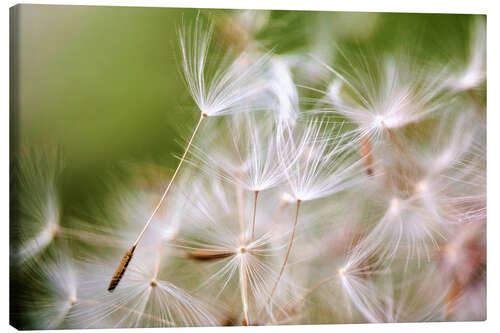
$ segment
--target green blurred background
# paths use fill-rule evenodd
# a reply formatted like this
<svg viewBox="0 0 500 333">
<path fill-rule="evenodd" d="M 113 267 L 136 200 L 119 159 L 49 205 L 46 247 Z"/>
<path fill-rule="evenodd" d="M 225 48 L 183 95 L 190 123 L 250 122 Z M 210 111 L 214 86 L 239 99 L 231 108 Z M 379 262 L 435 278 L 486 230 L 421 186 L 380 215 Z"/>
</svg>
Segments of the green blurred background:
<svg viewBox="0 0 500 333">
<path fill-rule="evenodd" d="M 15 142 L 12 153 L 13 158 L 19 147 L 29 146 L 39 150 L 54 145 L 64 154 L 66 168 L 63 175 L 62 192 L 65 210 L 84 210 L 87 202 L 98 200 L 104 195 L 102 183 L 115 167 L 125 162 L 150 162 L 173 168 L 177 164 L 173 154 L 182 153 L 182 146 L 177 143 L 189 134 L 198 114 L 182 81 L 179 69 L 179 54 L 176 30 L 185 22 L 191 22 L 200 11 L 193 9 L 33 5 L 21 5 L 13 24 L 15 78 L 18 83 L 12 87 L 17 97 L 14 101 L 11 131 Z M 251 35 L 262 44 L 280 54 L 315 52 L 327 62 L 331 61 L 336 45 L 341 49 L 369 46 L 377 50 L 394 48 L 418 43 L 426 56 L 438 57 L 447 61 L 462 54 L 467 47 L 468 25 L 472 17 L 465 15 L 435 15 L 273 11 L 264 14 L 265 24 Z M 227 19 L 241 15 L 243 11 L 219 10 L 202 10 L 201 15 L 211 17 L 219 25 Z"/>
</svg>

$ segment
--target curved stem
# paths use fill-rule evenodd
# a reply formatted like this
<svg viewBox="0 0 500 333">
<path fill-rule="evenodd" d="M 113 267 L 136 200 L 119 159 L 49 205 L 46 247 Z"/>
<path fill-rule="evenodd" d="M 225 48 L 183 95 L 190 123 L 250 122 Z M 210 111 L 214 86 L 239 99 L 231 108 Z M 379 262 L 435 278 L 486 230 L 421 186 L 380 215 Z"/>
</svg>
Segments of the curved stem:
<svg viewBox="0 0 500 333">
<path fill-rule="evenodd" d="M 238 212 L 238 220 L 240 228 L 240 242 L 245 242 L 247 239 L 247 234 L 246 230 L 248 230 L 245 226 L 245 215 L 244 210 L 245 212 L 243 193 L 244 195 L 242 186 L 238 183 L 236 183 L 236 196 Z M 240 173 L 240 171 L 237 172 Z"/>
<path fill-rule="evenodd" d="M 252 241 L 254 240 L 255 236 L 255 224 L 256 214 L 257 202 L 259 191 L 257 190 L 258 191 L 254 191 L 254 203 L 253 210 L 252 227 Z"/>
<path fill-rule="evenodd" d="M 135 249 L 146 231 L 150 225 L 154 217 L 160 208 L 162 204 L 166 198 L 177 175 L 193 142 L 203 120 L 207 117 L 206 114 L 202 113 L 190 139 L 182 157 L 168 185 L 158 203 L 135 241 L 131 247 L 126 253 L 122 260 L 118 266 L 112 278 L 108 287 L 108 291 L 111 292 L 115 289 L 121 280 L 126 270 L 129 263 L 132 259 Z"/>
<path fill-rule="evenodd" d="M 202 114 L 195 128 L 182 157 L 170 181 L 161 198 L 150 216 L 147 221 L 143 229 L 139 235 L 133 245 L 137 245 L 148 228 L 152 221 L 154 216 L 155 216 L 168 194 L 175 179 L 180 169 L 191 146 L 203 120 L 206 118 L 206 114 Z"/>
<path fill-rule="evenodd" d="M 240 288 L 243 307 L 244 319 L 243 326 L 247 326 L 250 325 L 248 311 L 248 306 L 247 281 L 247 275 L 246 268 L 243 261 L 245 260 L 244 256 L 242 255 L 240 263 Z"/>
<path fill-rule="evenodd" d="M 289 242 L 286 254 L 283 262 L 277 279 L 266 301 L 266 304 L 269 304 L 275 291 L 276 291 L 278 285 L 280 281 L 288 261 L 289 255 L 290 255 L 294 240 L 295 236 L 296 228 L 298 220 L 299 211 L 301 200 L 297 200 L 295 219 L 294 222 L 291 236 Z"/>
</svg>

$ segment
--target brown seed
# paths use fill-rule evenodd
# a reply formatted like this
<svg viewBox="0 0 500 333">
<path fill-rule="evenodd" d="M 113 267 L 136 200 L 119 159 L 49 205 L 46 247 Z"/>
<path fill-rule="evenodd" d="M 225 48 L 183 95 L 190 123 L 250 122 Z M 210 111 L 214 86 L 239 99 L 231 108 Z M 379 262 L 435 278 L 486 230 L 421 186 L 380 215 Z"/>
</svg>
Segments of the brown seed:
<svg viewBox="0 0 500 333">
<path fill-rule="evenodd" d="M 235 252 L 234 251 L 224 250 L 208 250 L 202 249 L 200 250 L 196 250 L 188 252 L 186 254 L 189 258 L 200 261 L 209 261 L 213 260 L 226 258 L 230 256 L 235 254 Z"/>
<path fill-rule="evenodd" d="M 372 146 L 370 140 L 365 136 L 364 135 L 361 139 L 360 146 L 361 156 L 362 154 L 364 164 L 366 169 L 366 172 L 368 176 L 372 176 L 374 173 L 373 167 L 373 163 Z"/>
<path fill-rule="evenodd" d="M 109 284 L 107 289 L 109 292 L 113 292 L 121 280 L 133 256 L 136 246 L 137 245 L 133 245 L 126 253 L 122 259 L 122 260 L 116 270 Z"/>
</svg>

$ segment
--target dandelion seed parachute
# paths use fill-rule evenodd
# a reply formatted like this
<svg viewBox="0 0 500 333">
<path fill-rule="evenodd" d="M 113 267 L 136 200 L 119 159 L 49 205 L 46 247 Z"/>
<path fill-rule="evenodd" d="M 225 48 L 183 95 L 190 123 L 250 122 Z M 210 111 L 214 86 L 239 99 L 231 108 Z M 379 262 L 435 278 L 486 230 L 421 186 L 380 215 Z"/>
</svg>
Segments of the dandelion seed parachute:
<svg viewBox="0 0 500 333">
<path fill-rule="evenodd" d="M 297 138 L 286 135 L 282 135 L 280 139 L 280 150 L 278 155 L 281 160 L 289 187 L 296 200 L 307 201 L 329 196 L 349 188 L 363 181 L 362 159 L 357 157 L 350 140 L 351 136 L 342 133 L 342 124 L 329 123 L 313 119 L 308 121 Z"/>
<path fill-rule="evenodd" d="M 11 228 L 13 237 L 12 248 L 12 255 L 16 262 L 21 263 L 35 257 L 53 242 L 60 228 L 61 216 L 61 207 L 58 189 L 58 183 L 62 167 L 62 160 L 56 151 L 44 151 L 38 152 L 30 150 L 20 153 L 16 165 L 17 185 L 15 189 L 19 204 L 18 211 L 20 219 L 18 224 L 13 224 Z"/>
<path fill-rule="evenodd" d="M 79 282 L 78 271 L 70 257 L 58 250 L 50 249 L 43 257 L 32 261 L 26 262 L 23 267 L 22 276 L 26 276 L 26 281 L 30 282 L 25 288 L 19 291 L 19 297 L 21 298 L 26 314 L 31 320 L 29 328 L 44 329 L 54 329 L 68 327 L 67 318 L 74 310 L 78 304 L 79 292 Z"/>
<path fill-rule="evenodd" d="M 183 63 L 182 67 L 186 84 L 192 97 L 201 113 L 209 117 L 233 114 L 249 110 L 249 104 L 251 110 L 260 110 L 265 109 L 268 92 L 268 87 L 264 79 L 267 75 L 267 63 L 271 54 L 266 54 L 253 62 L 249 54 L 242 52 L 236 59 L 232 60 L 232 54 L 228 52 L 222 56 L 220 61 L 208 62 L 208 58 L 212 43 L 213 25 L 209 23 L 204 23 L 201 18 L 197 17 L 196 22 L 188 28 L 179 29 L 179 37 Z"/>
<path fill-rule="evenodd" d="M 272 121 L 266 115 L 250 113 L 239 115 L 223 123 L 224 129 L 223 133 L 212 132 L 212 138 L 207 138 L 203 147 L 194 146 L 194 155 L 198 165 L 209 175 L 218 175 L 222 180 L 242 186 L 246 191 L 259 192 L 276 187 L 283 181 L 283 171 L 277 156 L 278 149 Z"/>
<path fill-rule="evenodd" d="M 447 91 L 444 78 L 447 74 L 447 70 L 438 70 L 418 64 L 407 57 L 372 57 L 369 64 L 365 58 L 357 62 L 353 62 L 344 55 L 348 64 L 347 70 L 341 69 L 337 70 L 325 64 L 324 65 L 335 77 L 330 87 L 329 92 L 323 100 L 325 107 L 318 107 L 316 112 L 325 113 L 336 117 L 340 116 L 346 118 L 359 126 L 359 137 L 365 137 L 371 140 L 378 140 L 384 131 L 398 129 L 413 123 L 419 122 L 434 115 L 441 110 L 451 101 L 452 97 Z"/>
<path fill-rule="evenodd" d="M 206 74 L 206 63 L 213 30 L 211 24 L 207 27 L 203 25 L 198 16 L 191 32 L 193 36 L 186 34 L 184 30 L 179 31 L 180 46 L 182 52 L 184 76 L 190 92 L 201 113 L 199 120 L 187 145 L 183 155 L 172 177 L 161 198 L 135 241 L 123 257 L 114 274 L 107 289 L 110 293 L 117 287 L 127 267 L 127 263 L 131 260 L 135 249 L 163 202 L 166 198 L 175 179 L 187 155 L 204 119 L 208 117 L 227 115 L 249 110 L 249 105 L 256 105 L 262 101 L 261 97 L 266 91 L 266 86 L 261 80 L 262 69 L 269 55 L 264 56 L 251 65 L 248 65 L 248 58 L 244 53 L 233 62 L 226 67 L 219 63 L 214 73 Z"/>
<path fill-rule="evenodd" d="M 334 134 L 335 127 L 327 127 L 326 131 L 335 138 L 333 145 L 330 136 L 322 137 L 323 122 L 309 121 L 298 141 L 287 133 L 278 133 L 280 145 L 279 157 L 284 169 L 286 179 L 296 201 L 296 210 L 290 238 L 286 253 L 279 274 L 267 299 L 266 304 L 270 303 L 283 274 L 294 242 L 300 207 L 302 201 L 308 201 L 332 195 L 355 185 L 361 178 L 353 176 L 360 173 L 359 162 L 352 159 L 352 154 L 349 153 L 349 146 L 339 134 Z"/>
<path fill-rule="evenodd" d="M 210 272 L 200 288 L 214 290 L 214 297 L 231 303 L 237 301 L 231 299 L 231 295 L 241 294 L 241 303 L 237 306 L 242 310 L 234 316 L 250 325 L 256 324 L 260 319 L 256 314 L 268 294 L 272 283 L 276 276 L 274 252 L 277 246 L 282 246 L 281 237 L 269 231 L 262 234 L 258 228 L 254 238 L 252 233 L 250 206 L 247 201 L 243 221 L 239 221 L 240 216 L 239 207 L 230 204 L 228 186 L 216 180 L 212 180 L 207 184 L 200 183 L 194 186 L 193 190 L 190 194 L 190 200 L 193 206 L 186 222 L 192 226 L 187 226 L 177 244 L 177 248 L 186 250 L 189 258 L 193 258 L 193 253 L 203 253 L 203 259 L 211 258 L 207 260 L 200 260 L 198 255 L 194 259 L 204 266 Z"/>
</svg>

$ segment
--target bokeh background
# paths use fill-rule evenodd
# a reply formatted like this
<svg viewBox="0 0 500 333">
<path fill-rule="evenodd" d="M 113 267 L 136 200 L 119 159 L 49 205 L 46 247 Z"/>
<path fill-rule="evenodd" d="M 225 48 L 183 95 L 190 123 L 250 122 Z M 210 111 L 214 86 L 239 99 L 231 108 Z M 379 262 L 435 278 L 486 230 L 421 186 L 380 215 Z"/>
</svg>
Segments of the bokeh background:
<svg viewBox="0 0 500 333">
<path fill-rule="evenodd" d="M 189 135 L 198 117 L 198 113 L 183 83 L 179 67 L 180 57 L 176 30 L 185 22 L 190 22 L 198 15 L 209 16 L 216 24 L 216 38 L 237 47 L 252 38 L 279 55 L 287 56 L 296 53 L 312 53 L 327 63 L 334 63 L 338 50 L 369 49 L 380 51 L 411 48 L 418 44 L 422 59 L 456 65 L 466 61 L 470 26 L 474 15 L 284 11 L 202 10 L 194 9 L 122 7 L 32 5 L 17 6 L 11 20 L 12 31 L 11 50 L 11 91 L 13 97 L 11 108 L 11 161 L 15 161 L 18 152 L 24 147 L 40 151 L 55 146 L 64 157 L 64 168 L 60 189 L 65 215 L 84 215 L 88 207 L 106 197 L 105 181 L 109 177 L 121 177 L 119 167 L 136 163 L 160 165 L 168 169 L 176 166 L 177 161 L 174 155 L 182 153 L 182 139 Z M 296 82 L 324 89 L 326 77 L 313 70 L 311 58 L 297 58 L 305 64 L 297 67 Z M 17 312 L 15 301 L 10 303 Z"/>
</svg>

